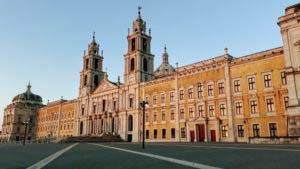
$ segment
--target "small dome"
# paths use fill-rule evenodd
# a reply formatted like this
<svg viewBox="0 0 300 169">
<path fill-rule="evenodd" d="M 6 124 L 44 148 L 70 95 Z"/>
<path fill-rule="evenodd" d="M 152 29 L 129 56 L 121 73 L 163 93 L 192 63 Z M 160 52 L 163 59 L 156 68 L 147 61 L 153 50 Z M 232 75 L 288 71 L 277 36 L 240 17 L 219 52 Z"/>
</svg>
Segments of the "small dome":
<svg viewBox="0 0 300 169">
<path fill-rule="evenodd" d="M 172 74 L 176 71 L 175 70 L 173 66 L 167 63 L 163 63 L 155 70 L 154 74 L 156 78 L 158 78 L 171 75 Z"/>
<path fill-rule="evenodd" d="M 27 87 L 27 91 L 14 97 L 12 101 L 15 102 L 27 102 L 25 101 L 37 102 L 42 103 L 42 97 L 31 92 L 31 87 L 30 82 Z"/>
</svg>

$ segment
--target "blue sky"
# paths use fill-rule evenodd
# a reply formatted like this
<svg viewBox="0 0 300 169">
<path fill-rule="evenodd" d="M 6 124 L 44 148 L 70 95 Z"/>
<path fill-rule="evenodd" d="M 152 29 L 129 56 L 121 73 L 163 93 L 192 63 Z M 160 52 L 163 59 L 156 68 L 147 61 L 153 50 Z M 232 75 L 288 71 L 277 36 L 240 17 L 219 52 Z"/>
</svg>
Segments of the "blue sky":
<svg viewBox="0 0 300 169">
<path fill-rule="evenodd" d="M 62 96 L 66 99 L 77 98 L 79 85 L 79 73 L 82 67 L 82 59 L 83 51 L 92 38 L 92 32 L 96 31 L 96 39 L 104 51 L 104 68 L 107 67 L 109 79 L 115 81 L 119 74 L 123 82 L 123 73 L 124 67 L 123 56 L 126 52 L 127 45 L 126 43 L 127 29 L 132 26 L 132 22 L 137 16 L 137 7 L 140 3 L 142 7 L 142 16 L 152 30 L 152 52 L 155 56 L 155 68 L 161 63 L 161 55 L 165 42 L 167 45 L 170 61 L 174 66 L 177 61 L 180 66 L 223 54 L 223 49 L 228 46 L 230 55 L 237 57 L 281 46 L 282 44 L 279 28 L 277 24 L 278 17 L 283 15 L 285 7 L 299 2 L 295 0 L 199 0 L 188 0 L 184 1 L 176 0 L 96 0 L 75 1 L 59 0 L 30 0 L 26 1 L 18 0 L 0 0 L 0 107 L 0 119 L 2 124 L 2 112 L 6 105 L 10 103 L 14 96 L 26 90 L 26 85 L 30 79 L 33 92 L 42 96 L 44 103 L 58 99 Z"/>
</svg>

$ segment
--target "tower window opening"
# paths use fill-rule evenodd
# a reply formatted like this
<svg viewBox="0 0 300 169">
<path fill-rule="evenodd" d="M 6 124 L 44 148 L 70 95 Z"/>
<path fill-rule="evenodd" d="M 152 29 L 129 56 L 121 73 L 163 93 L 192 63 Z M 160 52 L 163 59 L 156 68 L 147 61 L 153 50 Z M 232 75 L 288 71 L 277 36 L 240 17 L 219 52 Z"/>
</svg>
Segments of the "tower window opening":
<svg viewBox="0 0 300 169">
<path fill-rule="evenodd" d="M 99 65 L 99 59 L 96 58 L 94 61 L 94 69 L 98 69 Z"/>
<path fill-rule="evenodd" d="M 146 58 L 144 58 L 143 61 L 143 70 L 147 72 L 148 70 L 148 62 Z"/>
<path fill-rule="evenodd" d="M 147 50 L 147 39 L 143 38 L 142 40 L 143 44 L 143 51 L 146 52 Z"/>
<path fill-rule="evenodd" d="M 131 41 L 131 51 L 135 51 L 136 47 L 135 44 L 136 46 L 136 42 L 134 37 Z"/>
<path fill-rule="evenodd" d="M 84 85 L 87 85 L 87 75 L 85 75 L 84 78 Z"/>
<path fill-rule="evenodd" d="M 89 67 L 89 59 L 86 59 L 85 66 L 86 69 L 90 68 Z"/>
<path fill-rule="evenodd" d="M 99 79 L 98 75 L 95 75 L 94 78 L 94 87 L 96 88 L 97 87 L 99 83 Z"/>
<path fill-rule="evenodd" d="M 130 70 L 133 71 L 134 71 L 135 67 L 135 59 L 133 57 L 130 62 Z"/>
</svg>

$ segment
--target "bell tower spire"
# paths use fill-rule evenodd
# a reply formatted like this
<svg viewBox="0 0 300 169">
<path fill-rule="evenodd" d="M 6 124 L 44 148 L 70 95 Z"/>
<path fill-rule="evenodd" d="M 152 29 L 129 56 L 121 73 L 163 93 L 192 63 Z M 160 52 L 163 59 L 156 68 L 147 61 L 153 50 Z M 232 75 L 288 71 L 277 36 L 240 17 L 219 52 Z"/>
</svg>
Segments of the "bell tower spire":
<svg viewBox="0 0 300 169">
<path fill-rule="evenodd" d="M 138 5 L 138 15 L 137 20 L 133 21 L 132 28 L 132 32 L 129 31 L 128 34 L 127 38 L 128 42 L 128 51 L 125 55 L 125 66 L 124 77 L 125 83 L 137 83 L 150 80 L 153 79 L 153 67 L 154 55 L 151 54 L 151 37 L 150 33 L 148 34 L 147 35 L 146 26 L 146 22 L 142 19 L 141 15 L 141 11 L 142 7 Z"/>
</svg>

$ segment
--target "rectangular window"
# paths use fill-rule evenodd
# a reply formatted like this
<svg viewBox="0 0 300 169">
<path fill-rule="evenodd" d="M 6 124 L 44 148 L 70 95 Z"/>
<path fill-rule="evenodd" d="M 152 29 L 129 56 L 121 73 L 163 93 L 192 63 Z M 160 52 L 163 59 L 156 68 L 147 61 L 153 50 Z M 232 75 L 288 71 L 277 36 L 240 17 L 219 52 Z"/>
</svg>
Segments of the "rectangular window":
<svg viewBox="0 0 300 169">
<path fill-rule="evenodd" d="M 96 112 L 96 105 L 93 105 L 93 114 L 97 113 Z"/>
<path fill-rule="evenodd" d="M 222 82 L 218 83 L 219 95 L 226 93 L 225 92 L 224 88 L 224 84 L 225 83 Z"/>
<path fill-rule="evenodd" d="M 95 58 L 94 61 L 94 69 L 96 69 L 97 70 L 99 66 L 99 59 Z"/>
<path fill-rule="evenodd" d="M 180 90 L 180 100 L 183 100 L 184 98 L 184 90 Z"/>
<path fill-rule="evenodd" d="M 164 104 L 166 100 L 165 94 L 161 94 L 161 103 Z"/>
<path fill-rule="evenodd" d="M 244 125 L 238 125 L 238 137 L 244 137 Z"/>
<path fill-rule="evenodd" d="M 255 88 L 255 78 L 253 77 L 249 77 L 248 80 L 248 86 L 249 90 L 255 90 L 256 86 Z"/>
<path fill-rule="evenodd" d="M 84 107 L 82 107 L 81 110 L 81 115 L 84 115 Z"/>
<path fill-rule="evenodd" d="M 189 88 L 188 91 L 188 97 L 189 99 L 193 99 L 193 88 Z"/>
<path fill-rule="evenodd" d="M 208 86 L 208 96 L 213 96 L 213 85 L 211 84 L 209 85 Z"/>
<path fill-rule="evenodd" d="M 250 102 L 250 106 L 251 112 L 252 114 L 256 114 L 258 111 L 258 107 L 257 100 L 251 100 Z"/>
<path fill-rule="evenodd" d="M 214 107 L 214 105 L 209 105 L 209 114 L 211 117 L 215 116 Z"/>
<path fill-rule="evenodd" d="M 155 94 L 153 97 L 153 105 L 156 105 L 157 103 L 157 96 Z"/>
<path fill-rule="evenodd" d="M 253 124 L 253 137 L 260 137 L 260 129 L 259 124 Z"/>
<path fill-rule="evenodd" d="M 143 41 L 143 51 L 145 51 L 146 53 L 147 49 L 147 39 L 143 38 L 142 43 Z"/>
<path fill-rule="evenodd" d="M 166 115 L 165 111 L 162 111 L 162 121 L 165 121 L 166 119 Z"/>
<path fill-rule="evenodd" d="M 222 128 L 222 137 L 224 138 L 228 136 L 228 127 L 223 125 Z"/>
<path fill-rule="evenodd" d="M 226 109 L 225 104 L 220 104 L 220 115 L 222 116 L 226 116 Z"/>
<path fill-rule="evenodd" d="M 198 98 L 199 98 L 203 96 L 203 84 L 202 83 L 198 83 L 197 88 L 198 94 L 197 92 Z"/>
<path fill-rule="evenodd" d="M 189 108 L 189 116 L 190 118 L 194 118 L 194 112 L 193 108 Z"/>
<path fill-rule="evenodd" d="M 102 110 L 103 112 L 106 111 L 106 100 L 102 100 Z"/>
<path fill-rule="evenodd" d="M 268 88 L 272 86 L 271 75 L 272 74 L 268 74 L 264 75 L 264 84 L 265 88 Z"/>
<path fill-rule="evenodd" d="M 89 67 L 89 59 L 84 60 L 86 61 L 85 64 L 85 68 L 88 69 Z"/>
<path fill-rule="evenodd" d="M 154 139 L 157 139 L 157 129 L 154 129 L 154 133 L 153 131 L 154 135 Z"/>
<path fill-rule="evenodd" d="M 242 102 L 236 102 L 236 114 L 238 115 L 242 114 Z"/>
<path fill-rule="evenodd" d="M 286 85 L 287 83 L 286 73 L 285 72 L 281 72 L 281 81 L 282 85 Z"/>
<path fill-rule="evenodd" d="M 171 128 L 171 138 L 174 139 L 176 135 L 175 134 L 175 128 Z"/>
<path fill-rule="evenodd" d="M 267 112 L 274 112 L 275 110 L 274 102 L 273 98 L 268 98 L 267 100 L 266 98 L 267 108 Z"/>
<path fill-rule="evenodd" d="M 181 138 L 185 138 L 186 136 L 185 128 L 181 128 Z"/>
<path fill-rule="evenodd" d="M 175 120 L 175 115 L 174 110 L 171 110 L 171 120 Z"/>
<path fill-rule="evenodd" d="M 199 117 L 202 116 L 200 117 L 205 117 L 204 110 L 204 105 L 198 105 L 198 112 L 197 116 Z"/>
<path fill-rule="evenodd" d="M 174 92 L 170 92 L 170 102 L 174 102 Z"/>
<path fill-rule="evenodd" d="M 270 137 L 277 137 L 277 124 L 275 123 L 269 123 Z"/>
<path fill-rule="evenodd" d="M 184 109 L 180 109 L 180 119 L 184 119 Z"/>
<path fill-rule="evenodd" d="M 113 101 L 113 110 L 117 110 L 117 101 Z"/>
<path fill-rule="evenodd" d="M 157 112 L 154 112 L 153 115 L 153 121 L 156 122 L 157 120 Z"/>
<path fill-rule="evenodd" d="M 146 139 L 149 139 L 149 130 L 146 130 Z"/>
<path fill-rule="evenodd" d="M 166 137 L 166 129 L 162 129 L 162 139 L 165 139 Z"/>
<path fill-rule="evenodd" d="M 284 103 L 286 109 L 289 105 L 289 97 L 284 97 Z"/>
<path fill-rule="evenodd" d="M 129 108 L 133 108 L 133 98 L 129 98 Z"/>
<path fill-rule="evenodd" d="M 241 87 L 240 80 L 234 80 L 234 92 L 240 92 L 241 91 Z"/>
<path fill-rule="evenodd" d="M 136 44 L 135 39 L 134 37 L 131 41 L 131 48 L 132 46 L 131 51 L 135 51 L 136 47 L 135 49 L 136 45 L 135 47 Z"/>
</svg>

